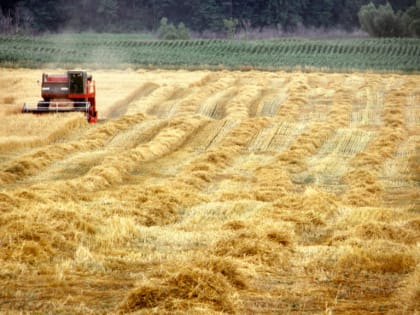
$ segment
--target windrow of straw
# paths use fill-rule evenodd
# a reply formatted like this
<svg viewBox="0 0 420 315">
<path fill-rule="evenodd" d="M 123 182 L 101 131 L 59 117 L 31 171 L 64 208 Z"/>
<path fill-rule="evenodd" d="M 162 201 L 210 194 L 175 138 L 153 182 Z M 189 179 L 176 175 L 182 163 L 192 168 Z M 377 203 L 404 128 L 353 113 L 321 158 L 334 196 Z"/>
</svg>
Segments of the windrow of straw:
<svg viewBox="0 0 420 315">
<path fill-rule="evenodd" d="M 170 123 L 149 142 L 130 148 L 120 153 L 118 157 L 111 157 L 98 164 L 96 159 L 95 166 L 85 176 L 71 180 L 58 182 L 52 186 L 48 184 L 38 184 L 31 187 L 34 198 L 43 197 L 42 203 L 46 203 L 46 199 L 61 200 L 68 200 L 83 199 L 90 200 L 93 196 L 88 197 L 88 191 L 93 190 L 97 191 L 114 184 L 119 183 L 129 175 L 130 170 L 140 167 L 139 162 L 146 162 L 161 157 L 182 145 L 193 132 L 206 122 L 199 117 L 187 117 L 189 118 L 175 120 Z M 136 215 L 138 223 L 146 225 L 166 224 L 175 220 L 177 216 L 176 209 L 184 202 L 179 199 L 188 197 L 186 191 L 178 191 L 157 187 L 149 186 L 144 189 L 137 188 L 137 199 L 133 201 L 133 211 L 128 211 L 123 215 Z M 135 117 L 141 120 L 145 117 L 142 113 L 135 116 L 128 116 L 109 123 L 91 132 L 86 143 L 78 142 L 77 149 L 91 150 L 111 142 L 116 133 L 121 134 L 121 130 L 128 128 L 127 122 L 135 123 Z M 17 198 L 25 192 L 13 191 L 13 198 Z M 153 124 L 153 134 L 157 131 Z M 49 159 L 45 159 L 42 163 L 48 163 Z M 161 124 L 157 124 L 158 129 L 161 130 Z M 64 155 L 66 152 L 57 152 Z"/>
<path fill-rule="evenodd" d="M 381 208 L 363 207 L 359 208 L 348 209 L 333 226 L 334 230 L 334 234 L 331 238 L 331 244 L 338 244 L 343 241 L 350 241 L 354 239 L 370 241 L 383 240 L 401 244 L 405 246 L 415 246 L 420 236 L 419 221 L 414 214 L 403 209 L 399 210 L 389 208 Z"/>
<path fill-rule="evenodd" d="M 332 191 L 341 192 L 343 188 L 343 175 L 348 173 L 350 160 L 359 152 L 363 150 L 375 134 L 371 132 L 364 131 L 360 129 L 350 128 L 339 128 L 332 137 L 328 139 L 317 153 L 308 159 L 308 170 L 298 176 L 295 176 L 294 180 L 299 182 L 306 183 L 316 180 L 317 185 L 321 185 Z"/>
<path fill-rule="evenodd" d="M 223 140 L 210 149 L 197 159 L 192 161 L 181 173 L 178 180 L 195 188 L 202 189 L 225 169 L 244 148 L 246 148 L 259 129 L 267 124 L 267 120 L 263 118 L 252 118 L 244 121 L 235 126 L 225 137 Z"/>
<path fill-rule="evenodd" d="M 0 259 L 3 261 L 8 261 L 27 264 L 37 266 L 44 264 L 49 265 L 53 261 L 58 261 L 72 258 L 76 247 L 79 242 L 87 240 L 97 232 L 98 223 L 98 219 L 82 210 L 81 207 L 75 204 L 71 204 L 71 209 L 64 209 L 56 207 L 45 200 L 36 207 L 32 203 L 28 202 L 28 195 L 24 200 L 20 200 L 14 210 L 3 214 L 1 218 L 0 241 L 1 252 Z"/>
<path fill-rule="evenodd" d="M 137 168 L 141 167 L 141 163 L 158 159 L 176 150 L 184 144 L 187 139 L 207 122 L 199 116 L 189 116 L 171 120 L 168 124 L 166 128 L 162 129 L 151 141 L 121 153 L 119 156 L 111 156 L 107 158 L 99 165 L 90 170 L 83 179 L 85 189 L 93 191 L 102 189 L 113 185 L 122 183 L 126 179 L 129 174 Z"/>
<path fill-rule="evenodd" d="M 188 99 L 195 100 L 194 94 L 206 89 L 206 85 L 212 86 L 214 81 L 218 80 L 220 74 L 215 72 L 201 71 L 191 72 L 179 71 L 176 73 L 171 73 L 163 71 L 150 72 L 148 71 L 140 70 L 136 72 L 137 78 L 127 74 L 123 79 L 129 81 L 125 83 L 130 88 L 134 82 L 133 92 L 123 100 L 111 105 L 111 110 L 106 110 L 115 116 L 125 114 L 131 115 L 141 113 L 155 115 L 161 118 L 166 118 L 174 115 L 178 109 L 178 103 Z M 122 87 L 123 92 L 128 88 Z M 108 77 L 104 81 L 109 82 Z M 117 90 L 118 86 L 112 89 Z M 139 85 L 141 81 L 140 87 L 135 87 Z M 107 87 L 108 91 L 111 88 Z"/>
<path fill-rule="evenodd" d="M 212 85 L 221 75 L 217 73 L 199 72 L 192 74 L 179 72 L 175 77 L 171 75 L 161 73 L 158 70 L 156 74 L 145 72 L 141 73 L 145 89 L 131 101 L 126 103 L 127 114 L 131 115 L 139 112 L 157 116 L 163 118 L 174 115 L 177 110 L 180 101 L 185 102 L 191 96 L 193 101 L 195 98 L 194 94 L 199 91 L 207 85 Z"/>
<path fill-rule="evenodd" d="M 414 270 L 419 261 L 419 256 L 414 248 L 397 243 L 385 240 L 367 240 L 351 239 L 344 242 L 345 246 L 339 251 L 337 268 L 342 272 L 349 273 L 354 277 L 362 271 L 380 274 L 394 273 L 399 274 L 406 274 Z"/>
<path fill-rule="evenodd" d="M 339 233 L 337 229 L 336 234 L 333 240 L 340 240 L 349 239 L 353 237 L 363 240 L 388 240 L 393 242 L 397 242 L 405 244 L 415 244 L 420 237 L 420 232 L 413 229 L 405 224 L 386 223 L 375 221 L 367 221 L 356 226 L 352 227 L 347 226 L 344 233 Z"/>
<path fill-rule="evenodd" d="M 411 155 L 408 160 L 408 165 L 410 176 L 410 180 L 412 180 L 415 182 L 419 183 L 420 181 L 420 137 L 418 137 L 416 142 L 415 145 L 415 154 Z"/>
<path fill-rule="evenodd" d="M 375 128 L 381 124 L 381 113 L 383 110 L 384 93 L 388 91 L 388 89 L 386 85 L 380 77 L 376 75 L 372 75 L 369 79 L 369 82 L 364 84 L 358 88 L 358 91 L 355 96 L 355 101 L 353 105 L 353 111 L 351 117 L 351 125 L 355 127 L 364 128 L 368 128 L 375 127 Z"/>
<path fill-rule="evenodd" d="M 408 82 L 402 87 L 392 91 L 386 96 L 382 116 L 383 123 L 379 129 L 376 136 L 363 151 L 359 153 L 351 160 L 350 165 L 355 167 L 342 177 L 349 187 L 344 194 L 343 199 L 347 204 L 359 206 L 373 206 L 381 203 L 382 194 L 384 190 L 382 186 L 377 180 L 381 167 L 387 158 L 391 158 L 397 151 L 398 147 L 402 141 L 407 138 L 407 132 L 404 126 L 404 108 L 407 98 L 406 91 L 412 89 L 412 83 Z"/>
<path fill-rule="evenodd" d="M 350 187 L 345 191 L 342 197 L 343 202 L 350 205 L 355 206 L 372 206 L 376 205 L 381 204 L 382 200 L 382 196 L 384 189 L 383 187 L 377 180 L 376 174 L 366 169 L 356 169 L 347 173 L 343 177 L 344 182 Z"/>
<path fill-rule="evenodd" d="M 280 107 L 287 98 L 287 86 L 282 86 L 278 87 L 266 87 L 262 89 L 260 98 L 256 102 L 250 109 L 250 117 L 261 116 L 265 116 L 272 117 L 276 115 Z"/>
<path fill-rule="evenodd" d="M 178 117 L 186 115 L 191 115 L 200 112 L 200 108 L 203 103 L 211 96 L 220 91 L 223 91 L 229 88 L 233 85 L 235 85 L 235 78 L 231 76 L 227 75 L 227 76 L 219 78 L 215 76 L 208 80 L 202 82 L 199 86 L 193 85 L 195 87 L 189 87 L 188 89 L 190 93 L 176 104 L 176 109 L 175 116 Z"/>
<path fill-rule="evenodd" d="M 202 314 L 218 312 L 231 314 L 238 313 L 240 306 L 240 302 L 237 292 L 248 287 L 247 280 L 239 269 L 238 265 L 231 259 L 227 257 L 220 257 L 206 254 L 193 257 L 188 261 L 181 260 L 165 265 L 159 273 L 152 275 L 153 279 L 141 281 L 134 289 L 129 292 L 118 308 L 120 313 L 139 311 L 146 313 L 155 312 L 166 314 L 172 313 L 193 313 Z"/>
<path fill-rule="evenodd" d="M 60 160 L 73 153 L 95 149 L 105 146 L 111 140 L 113 136 L 139 123 L 145 119 L 143 113 L 135 116 L 128 116 L 111 122 L 105 125 L 90 130 L 83 135 L 83 137 L 77 140 L 65 143 L 58 143 L 42 147 L 42 148 L 26 155 L 20 156 L 16 159 L 3 164 L 0 173 L 0 183 L 11 183 L 22 179 L 27 176 L 35 174 L 55 161 Z"/>
<path fill-rule="evenodd" d="M 383 123 L 375 138 L 364 151 L 360 153 L 353 159 L 352 164 L 355 167 L 364 167 L 370 170 L 378 171 L 384 160 L 391 157 L 396 151 L 400 142 L 408 136 L 404 126 L 404 112 L 407 99 L 407 91 L 410 91 L 413 83 L 409 82 L 396 90 L 392 90 L 385 98 L 382 116 Z"/>
<path fill-rule="evenodd" d="M 227 71 L 216 72 L 208 71 L 201 71 L 202 75 L 198 80 L 194 80 L 194 81 L 188 84 L 188 88 L 201 87 L 205 86 L 219 80 L 221 78 L 223 78 L 231 75 L 231 73 Z"/>
<path fill-rule="evenodd" d="M 133 217 L 136 224 L 147 226 L 165 225 L 177 222 L 181 209 L 185 209 L 204 202 L 208 202 L 208 198 L 204 195 L 191 191 L 190 187 L 184 185 L 176 182 L 168 185 L 145 184 L 138 186 L 123 187 L 114 189 L 113 193 L 108 194 L 118 200 L 124 200 L 125 207 L 116 207 L 112 204 L 108 205 L 99 205 L 101 212 L 108 216 Z"/>
<path fill-rule="evenodd" d="M 239 88 L 237 93 L 226 105 L 226 118 L 232 120 L 241 120 L 250 117 L 250 112 L 251 108 L 256 106 L 257 102 L 261 95 L 261 90 L 259 86 L 253 87 L 248 86 L 244 88 Z"/>
<path fill-rule="evenodd" d="M 271 74 L 267 74 L 265 81 L 261 87 L 261 95 L 255 104 L 250 109 L 250 117 L 261 116 L 265 116 L 272 117 L 276 116 L 279 109 L 283 104 L 287 98 L 291 80 L 291 76 L 285 73 L 282 73 L 281 76 L 277 73 L 273 73 Z"/>
<path fill-rule="evenodd" d="M 207 122 L 200 117 L 192 116 L 173 120 L 169 123 L 152 139 L 146 143 L 142 143 L 135 147 L 121 152 L 116 156 L 110 155 L 104 160 L 98 162 L 96 159 L 94 166 L 83 176 L 69 180 L 58 181 L 52 186 L 47 183 L 42 183 L 31 186 L 32 191 L 38 193 L 47 198 L 54 200 L 74 200 L 82 198 L 90 200 L 93 196 L 88 193 L 104 189 L 114 185 L 123 183 L 130 175 L 131 171 L 141 168 L 143 163 L 158 159 L 182 146 L 185 141 L 199 128 Z M 100 139 L 99 135 L 103 136 L 102 141 L 110 141 L 115 132 L 118 132 L 118 128 L 111 123 L 108 129 L 107 124 L 103 126 L 103 130 L 98 129 L 96 133 Z M 84 143 L 80 142 L 81 145 L 86 145 L 91 149 L 104 144 L 95 140 L 96 137 L 90 138 Z M 144 118 L 144 114 L 139 114 L 120 119 L 123 121 L 132 119 L 136 117 L 140 120 Z M 116 119 L 115 124 L 118 124 Z"/>
<path fill-rule="evenodd" d="M 401 286 L 397 291 L 394 297 L 396 303 L 399 307 L 404 313 L 411 313 L 415 314 L 420 308 L 420 291 L 419 287 L 420 279 L 420 265 L 418 262 L 414 272 L 406 276 L 406 278 L 402 281 Z"/>
<path fill-rule="evenodd" d="M 286 151 L 282 152 L 278 157 L 279 161 L 283 162 L 290 172 L 302 172 L 307 168 L 306 159 L 313 155 L 317 151 L 321 148 L 322 144 L 335 133 L 337 129 L 348 126 L 348 116 L 351 110 L 352 102 L 350 91 L 341 89 L 336 91 L 334 95 L 334 107 L 331 108 L 328 114 L 326 121 L 322 122 L 314 123 L 305 131 L 300 134 Z"/>
<path fill-rule="evenodd" d="M 290 258 L 295 245 L 293 231 L 281 224 L 261 225 L 252 221 L 243 221 L 229 222 L 223 226 L 223 236 L 217 236 L 212 244 L 203 252 L 199 252 L 178 260 L 165 263 L 158 270 L 149 274 L 147 279 L 140 282 L 135 289 L 131 290 L 119 306 L 120 312 L 142 311 L 147 313 L 153 310 L 161 312 L 190 312 L 195 313 L 200 309 L 226 313 L 241 313 L 242 308 L 241 293 L 250 288 L 254 273 L 247 270 L 246 266 L 252 266 L 250 270 L 255 268 L 268 271 L 274 268 L 277 272 L 281 270 L 290 270 Z"/>
<path fill-rule="evenodd" d="M 402 282 L 406 279 L 410 279 L 418 263 L 419 256 L 413 247 L 385 240 L 361 240 L 354 238 L 333 246 L 333 251 L 330 247 L 314 248 L 312 256 L 305 264 L 305 269 L 309 276 L 321 290 L 329 289 L 331 293 L 331 309 L 338 313 L 369 312 L 376 312 L 381 313 L 386 312 L 393 313 L 398 312 L 400 302 L 392 297 L 402 292 L 399 288 L 405 285 L 404 292 L 406 293 L 407 309 L 412 310 L 415 303 L 413 298 L 416 294 L 412 281 Z"/>
<path fill-rule="evenodd" d="M 104 148 L 99 148 L 100 151 L 123 151 L 137 147 L 138 145 L 146 143 L 153 139 L 159 132 L 159 131 L 167 126 L 168 122 L 167 120 L 158 119 L 154 119 L 147 117 L 146 119 L 141 121 L 127 129 L 117 133 L 113 135 L 112 139 L 108 142 Z"/>
<path fill-rule="evenodd" d="M 416 192 L 416 125 L 407 125 L 407 107 L 412 108 L 417 75 L 405 76 L 366 74 L 348 74 L 235 72 L 213 73 L 206 72 L 126 70 L 99 73 L 103 80 L 101 92 L 103 111 L 118 114 L 114 99 L 133 101 L 120 107 L 136 113 L 74 129 L 51 144 L 0 153 L 0 169 L 16 166 L 0 187 L 0 312 L 95 314 L 99 313 L 182 314 L 361 313 L 415 313 L 418 309 L 419 254 L 418 245 L 420 222 L 415 206 L 383 207 L 389 195 L 388 181 L 402 180 L 401 191 L 412 199 Z M 403 130 L 403 139 L 394 141 L 386 157 L 366 166 L 357 164 L 355 154 L 362 152 L 374 160 L 373 144 L 387 129 Z M 393 112 L 390 102 L 407 99 L 411 102 Z M 354 125 L 348 118 L 361 111 L 362 123 Z M 389 90 L 385 106 L 382 113 L 382 93 Z M 325 188 L 320 176 L 334 180 Z M 62 124 L 73 116 L 55 116 Z M 148 111 L 165 118 L 145 116 Z M 34 124 L 35 133 L 45 126 Z M 394 165 L 392 171 L 383 171 L 387 165 Z M 198 111 L 206 116 L 186 114 Z M 359 88 L 363 93 L 352 97 Z M 34 164 L 24 160 L 30 157 Z"/>
<path fill-rule="evenodd" d="M 266 224 L 259 224 L 260 222 L 256 220 L 249 220 L 242 223 L 226 224 L 224 226 L 230 233 L 220 238 L 209 251 L 218 256 L 225 257 L 231 257 L 267 270 L 271 268 L 275 268 L 277 272 L 281 270 L 288 270 L 290 266 L 291 251 L 295 245 L 295 237 L 294 233 L 287 225 L 282 222 Z"/>
<path fill-rule="evenodd" d="M 356 238 L 362 240 L 385 240 L 411 246 L 416 244 L 420 236 L 419 221 L 413 213 L 408 212 L 404 209 L 400 210 L 389 208 L 384 208 L 363 207 L 347 209 L 333 225 L 334 233 L 331 237 L 330 244 L 337 244 L 344 241 Z"/>
<path fill-rule="evenodd" d="M 402 307 L 410 313 L 416 308 L 416 290 L 412 279 L 416 277 L 415 271 L 420 259 L 416 244 L 419 237 L 419 231 L 412 228 L 412 221 L 409 217 L 414 218 L 406 212 L 389 209 L 371 208 L 364 207 L 341 210 L 345 215 L 329 227 L 334 231 L 326 247 L 313 248 L 314 254 L 305 264 L 305 269 L 309 276 L 318 282 L 321 278 L 328 283 L 328 288 L 333 291 L 335 296 L 340 298 L 339 303 L 333 303 L 331 308 L 336 312 L 354 312 L 354 310 L 395 312 Z M 406 305 L 402 305 L 400 299 L 404 299 Z M 320 288 L 325 288 L 327 284 L 323 284 Z M 365 310 L 363 305 L 370 305 Z"/>
<path fill-rule="evenodd" d="M 22 111 L 22 107 L 21 105 L 13 104 L 15 102 L 15 98 L 12 96 L 8 96 L 3 99 L 3 102 L 0 98 L 0 117 L 6 117 L 11 116 L 20 115 L 21 111 Z"/>
<path fill-rule="evenodd" d="M 415 130 L 418 128 L 420 121 L 420 109 L 418 105 L 420 102 L 420 87 L 418 86 L 414 88 L 408 96 L 407 105 L 405 113 L 405 119 L 406 127 L 410 130 Z"/>
<path fill-rule="evenodd" d="M 231 190 L 226 188 L 220 191 L 218 198 L 218 200 L 222 201 L 246 199 L 264 202 L 273 202 L 295 190 L 295 186 L 292 182 L 288 173 L 282 166 L 280 162 L 273 160 L 271 160 L 266 163 L 257 164 L 252 170 L 252 174 L 251 183 L 247 183 L 251 180 L 247 177 L 235 176 L 230 179 L 240 187 L 240 192 L 234 185 Z M 230 186 L 232 186 L 232 182 L 230 182 Z M 244 182 L 247 182 L 245 187 Z"/>
<path fill-rule="evenodd" d="M 268 74 L 265 76 L 258 76 L 256 72 L 251 71 L 246 74 L 238 75 L 234 86 L 237 87 L 237 95 L 232 95 L 229 102 L 227 102 L 227 106 L 225 111 L 228 117 L 235 119 L 241 119 L 249 117 L 259 117 L 264 115 L 260 115 L 261 109 L 267 101 L 267 98 L 271 100 L 281 87 L 276 80 L 278 79 L 278 74 Z M 236 114 L 234 108 L 238 108 L 237 113 Z M 283 82 L 282 78 L 281 82 Z"/>
<path fill-rule="evenodd" d="M 301 109 L 308 101 L 307 94 L 311 87 L 307 83 L 306 78 L 302 76 L 297 76 L 292 79 L 288 86 L 288 95 L 286 100 L 282 104 L 276 115 L 283 119 L 292 121 L 296 121 L 299 115 Z"/>
<path fill-rule="evenodd" d="M 136 89 L 123 99 L 116 102 L 108 109 L 107 117 L 111 118 L 115 118 L 125 114 L 127 110 L 128 105 L 133 102 L 140 98 L 146 97 L 159 87 L 159 84 L 148 82 Z"/>
<path fill-rule="evenodd" d="M 156 89 L 146 96 L 132 102 L 129 106 L 126 113 L 127 115 L 131 115 L 139 113 L 144 113 L 161 117 L 159 109 L 162 104 L 172 99 L 176 96 L 176 93 L 180 93 L 181 87 L 173 86 L 162 86 Z"/>
<path fill-rule="evenodd" d="M 227 89 L 223 89 L 211 95 L 202 102 L 198 109 L 198 114 L 200 114 L 218 120 L 226 118 L 226 110 L 229 100 L 233 98 L 238 92 L 238 88 L 234 86 Z M 201 145 L 205 145 L 203 142 Z"/>
<path fill-rule="evenodd" d="M 256 178 L 256 183 L 251 192 L 255 200 L 266 202 L 273 202 L 286 195 L 294 189 L 294 185 L 291 181 L 289 174 L 283 169 L 281 163 L 273 163 L 259 167 L 255 170 L 254 175 Z"/>
<path fill-rule="evenodd" d="M 10 153 L 14 151 L 34 148 L 56 142 L 65 138 L 78 130 L 85 129 L 87 125 L 86 119 L 80 114 L 72 113 L 65 116 L 60 114 L 38 116 L 32 115 L 24 115 L 20 114 L 9 116 L 0 116 L 0 153 Z M 34 132 L 37 130 L 41 132 Z"/>
<path fill-rule="evenodd" d="M 296 233 L 300 234 L 326 225 L 337 216 L 339 208 L 339 201 L 335 195 L 319 190 L 312 188 L 307 188 L 303 194 L 292 193 L 282 196 L 272 203 L 272 205 L 261 211 L 261 217 L 268 217 L 275 220 L 290 222 L 294 224 Z"/>
</svg>

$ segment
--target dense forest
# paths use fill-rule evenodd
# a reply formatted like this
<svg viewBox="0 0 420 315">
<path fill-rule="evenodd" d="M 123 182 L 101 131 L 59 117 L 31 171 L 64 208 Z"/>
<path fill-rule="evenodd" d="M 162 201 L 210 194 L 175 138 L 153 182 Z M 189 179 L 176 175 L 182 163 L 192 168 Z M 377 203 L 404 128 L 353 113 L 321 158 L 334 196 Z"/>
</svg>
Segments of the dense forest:
<svg viewBox="0 0 420 315">
<path fill-rule="evenodd" d="M 261 30 L 267 28 L 293 32 L 297 27 L 311 28 L 352 30 L 359 28 L 358 12 L 362 6 L 372 2 L 377 5 L 389 2 L 395 12 L 404 11 L 416 4 L 416 0 L 273 0 L 263 0 L 259 1 L 249 0 L 72 0 L 1 0 L 0 5 L 0 31 L 4 33 L 38 33 L 68 31 L 126 32 L 149 31 L 157 31 L 161 18 L 166 17 L 170 23 L 178 24 L 182 22 L 190 30 L 201 34 L 206 31 L 219 32 L 226 27 L 226 20 L 236 21 L 234 25 L 237 29 L 246 29 Z"/>
</svg>

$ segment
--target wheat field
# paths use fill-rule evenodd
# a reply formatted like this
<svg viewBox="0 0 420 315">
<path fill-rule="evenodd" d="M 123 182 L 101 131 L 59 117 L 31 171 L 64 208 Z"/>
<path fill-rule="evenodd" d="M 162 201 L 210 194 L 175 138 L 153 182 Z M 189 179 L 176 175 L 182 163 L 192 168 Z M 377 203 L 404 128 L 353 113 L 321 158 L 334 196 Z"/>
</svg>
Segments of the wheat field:
<svg viewBox="0 0 420 315">
<path fill-rule="evenodd" d="M 361 73 L 282 72 L 234 71 L 94 70 L 100 123 L 89 125 L 79 113 L 39 116 L 19 113 L 23 102 L 36 103 L 40 93 L 41 70 L 0 69 L 0 288 L 0 314 L 327 314 L 417 314 L 420 309 L 420 216 L 419 162 L 420 130 L 420 75 Z"/>
</svg>

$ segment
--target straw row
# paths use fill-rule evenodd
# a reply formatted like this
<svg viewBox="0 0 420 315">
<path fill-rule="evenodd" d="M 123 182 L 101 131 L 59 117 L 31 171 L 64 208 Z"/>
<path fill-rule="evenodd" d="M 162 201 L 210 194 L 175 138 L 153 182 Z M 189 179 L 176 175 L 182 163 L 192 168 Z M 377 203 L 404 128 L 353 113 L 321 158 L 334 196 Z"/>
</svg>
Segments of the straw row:
<svg viewBox="0 0 420 315">
<path fill-rule="evenodd" d="M 9 183 L 14 182 L 28 176 L 35 174 L 55 161 L 63 159 L 67 155 L 78 152 L 95 149 L 105 146 L 112 138 L 116 134 L 123 131 L 144 120 L 145 116 L 141 114 L 140 115 L 122 118 L 111 123 L 89 131 L 83 135 L 83 137 L 75 141 L 71 141 L 67 143 L 58 143 L 43 147 L 34 152 L 17 158 L 4 164 L 0 173 L 0 182 L 5 183 Z M 66 131 L 67 124 L 60 127 Z M 80 123 L 80 120 L 75 121 Z"/>
</svg>

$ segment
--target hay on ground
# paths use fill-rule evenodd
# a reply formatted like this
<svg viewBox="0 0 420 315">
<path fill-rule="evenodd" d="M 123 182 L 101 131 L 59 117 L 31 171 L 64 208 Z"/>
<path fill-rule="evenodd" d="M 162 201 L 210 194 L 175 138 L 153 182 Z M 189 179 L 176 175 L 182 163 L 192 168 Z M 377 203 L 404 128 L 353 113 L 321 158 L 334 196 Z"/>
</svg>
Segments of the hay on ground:
<svg viewBox="0 0 420 315">
<path fill-rule="evenodd" d="M 180 311 L 189 312 L 195 308 L 200 307 L 230 314 L 238 313 L 239 302 L 237 290 L 245 289 L 248 285 L 246 280 L 242 274 L 238 271 L 238 267 L 230 260 L 226 258 L 197 256 L 188 262 L 182 261 L 174 262 L 163 271 L 158 273 L 159 280 L 143 282 L 129 293 L 119 306 L 119 311 L 123 313 L 146 309 L 165 312 L 167 311 L 176 312 Z"/>
</svg>

